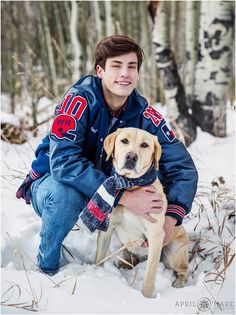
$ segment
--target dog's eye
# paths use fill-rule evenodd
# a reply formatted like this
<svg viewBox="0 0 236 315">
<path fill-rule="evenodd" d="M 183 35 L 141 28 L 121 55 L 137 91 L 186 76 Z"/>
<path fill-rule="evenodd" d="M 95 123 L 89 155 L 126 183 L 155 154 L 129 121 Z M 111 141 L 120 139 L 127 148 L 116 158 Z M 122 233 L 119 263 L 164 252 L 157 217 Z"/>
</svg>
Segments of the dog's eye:
<svg viewBox="0 0 236 315">
<path fill-rule="evenodd" d="M 127 144 L 129 143 L 128 139 L 126 138 L 125 138 L 121 140 L 122 143 Z"/>
<path fill-rule="evenodd" d="M 143 142 L 140 146 L 143 148 L 145 148 L 149 146 L 147 143 Z"/>
</svg>

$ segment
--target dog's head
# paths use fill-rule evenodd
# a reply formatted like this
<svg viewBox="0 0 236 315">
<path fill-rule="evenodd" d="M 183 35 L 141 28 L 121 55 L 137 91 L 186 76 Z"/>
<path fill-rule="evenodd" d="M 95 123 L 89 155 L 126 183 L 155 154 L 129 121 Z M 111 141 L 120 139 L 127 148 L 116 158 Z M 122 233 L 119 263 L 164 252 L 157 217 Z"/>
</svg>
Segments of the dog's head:
<svg viewBox="0 0 236 315">
<path fill-rule="evenodd" d="M 137 178 L 143 175 L 150 167 L 153 161 L 155 161 L 155 166 L 158 170 L 158 164 L 161 154 L 161 147 L 156 137 L 148 132 L 140 129 L 129 127 L 131 128 L 126 128 L 118 129 L 113 133 L 107 136 L 104 142 L 104 148 L 107 154 L 107 161 L 112 155 L 113 159 L 113 165 L 117 173 L 120 175 L 132 178 Z"/>
</svg>

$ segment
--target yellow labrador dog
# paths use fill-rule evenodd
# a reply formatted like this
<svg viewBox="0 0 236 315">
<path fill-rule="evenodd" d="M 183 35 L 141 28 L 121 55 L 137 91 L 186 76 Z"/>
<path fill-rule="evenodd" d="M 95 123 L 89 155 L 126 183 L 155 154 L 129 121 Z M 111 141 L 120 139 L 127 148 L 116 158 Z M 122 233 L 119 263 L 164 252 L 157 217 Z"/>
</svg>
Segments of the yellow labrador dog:
<svg viewBox="0 0 236 315">
<path fill-rule="evenodd" d="M 161 183 L 157 178 L 153 185 L 156 189 L 157 193 L 162 194 L 164 202 L 164 210 L 160 213 L 154 213 L 150 215 L 156 219 L 156 223 L 152 223 L 121 205 L 113 208 L 110 223 L 107 232 L 99 232 L 97 244 L 96 263 L 98 263 L 104 259 L 107 253 L 113 231 L 115 230 L 122 244 L 126 244 L 130 241 L 140 241 L 140 246 L 129 247 L 128 251 L 140 258 L 147 257 L 147 262 L 142 291 L 143 295 L 149 298 L 153 297 L 154 287 L 158 265 L 160 260 L 164 235 L 163 227 L 167 202 Z M 137 178 L 143 175 L 150 167 L 155 160 L 155 168 L 158 169 L 158 164 L 161 154 L 161 147 L 157 140 L 157 137 L 143 130 L 135 128 L 122 128 L 111 134 L 105 139 L 104 148 L 107 154 L 107 160 L 113 155 L 113 166 L 118 174 L 130 178 Z M 167 267 L 173 269 L 177 275 L 176 279 L 173 284 L 174 287 L 183 287 L 187 281 L 188 273 L 188 237 L 182 225 L 175 228 L 170 244 L 163 249 L 163 261 Z M 148 247 L 141 246 L 147 240 Z M 139 189 L 139 187 L 135 187 L 131 189 Z"/>
</svg>

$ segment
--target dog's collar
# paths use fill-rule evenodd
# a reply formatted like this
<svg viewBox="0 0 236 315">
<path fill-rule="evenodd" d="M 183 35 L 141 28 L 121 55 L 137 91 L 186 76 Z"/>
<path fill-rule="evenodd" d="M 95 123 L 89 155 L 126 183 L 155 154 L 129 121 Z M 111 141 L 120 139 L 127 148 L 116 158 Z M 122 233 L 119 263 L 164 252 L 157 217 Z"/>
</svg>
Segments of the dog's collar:
<svg viewBox="0 0 236 315">
<path fill-rule="evenodd" d="M 142 176 L 138 178 L 129 178 L 118 175 L 115 171 L 113 176 L 111 176 L 105 180 L 95 193 L 87 205 L 82 211 L 80 215 L 79 220 L 87 227 L 90 232 L 93 232 L 97 229 L 104 231 L 107 231 L 109 223 L 109 218 L 108 216 L 111 212 L 115 202 L 115 199 L 117 195 L 117 191 L 130 188 L 136 186 L 146 186 L 152 184 L 156 180 L 157 176 L 157 172 L 153 163 L 149 170 Z"/>
<path fill-rule="evenodd" d="M 157 171 L 156 171 L 154 163 L 152 163 L 152 164 L 145 174 L 138 178 L 127 178 L 129 177 L 119 175 L 115 170 L 113 166 L 112 173 L 114 176 L 115 177 L 123 182 L 123 181 L 127 183 L 126 185 L 128 185 L 125 187 L 141 186 L 145 186 L 150 185 L 155 182 L 155 181 L 157 178 Z"/>
</svg>

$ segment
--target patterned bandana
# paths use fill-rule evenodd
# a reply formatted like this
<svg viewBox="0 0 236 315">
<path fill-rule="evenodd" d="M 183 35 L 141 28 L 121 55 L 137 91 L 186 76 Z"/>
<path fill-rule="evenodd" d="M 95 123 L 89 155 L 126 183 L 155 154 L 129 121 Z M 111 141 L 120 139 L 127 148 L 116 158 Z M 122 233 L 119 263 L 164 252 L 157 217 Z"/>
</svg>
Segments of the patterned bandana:
<svg viewBox="0 0 236 315">
<path fill-rule="evenodd" d="M 157 172 L 153 163 L 152 165 L 145 174 L 138 178 L 128 178 L 124 176 L 121 176 L 113 170 L 114 175 L 106 179 L 102 185 L 98 189 L 93 196 L 87 205 L 82 211 L 79 217 L 77 224 L 83 229 L 90 233 L 94 232 L 97 229 L 103 231 L 107 231 L 109 224 L 109 216 L 108 216 L 111 212 L 117 196 L 120 190 L 130 188 L 136 186 L 146 186 L 152 184 L 156 180 L 157 176 Z"/>
</svg>

